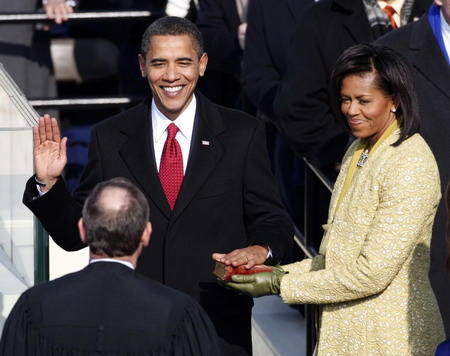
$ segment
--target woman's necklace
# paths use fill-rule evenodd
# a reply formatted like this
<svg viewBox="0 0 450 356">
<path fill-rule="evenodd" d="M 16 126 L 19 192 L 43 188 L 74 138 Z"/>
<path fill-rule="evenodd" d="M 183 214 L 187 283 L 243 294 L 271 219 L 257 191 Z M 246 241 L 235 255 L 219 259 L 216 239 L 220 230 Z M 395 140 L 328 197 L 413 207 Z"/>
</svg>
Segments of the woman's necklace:
<svg viewBox="0 0 450 356">
<path fill-rule="evenodd" d="M 359 167 L 363 167 L 363 166 L 367 160 L 369 156 L 369 153 L 370 147 L 368 142 L 357 163 L 358 168 Z"/>
</svg>

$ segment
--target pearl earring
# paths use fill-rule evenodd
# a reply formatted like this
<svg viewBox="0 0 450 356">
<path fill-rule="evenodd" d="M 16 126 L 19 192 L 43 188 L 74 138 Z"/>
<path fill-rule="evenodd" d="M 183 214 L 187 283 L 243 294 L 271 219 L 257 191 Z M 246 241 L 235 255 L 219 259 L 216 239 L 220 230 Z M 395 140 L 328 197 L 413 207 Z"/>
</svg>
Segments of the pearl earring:
<svg viewBox="0 0 450 356">
<path fill-rule="evenodd" d="M 395 107 L 394 109 L 391 109 L 392 114 L 393 113 L 397 112 L 396 111 Z"/>
</svg>

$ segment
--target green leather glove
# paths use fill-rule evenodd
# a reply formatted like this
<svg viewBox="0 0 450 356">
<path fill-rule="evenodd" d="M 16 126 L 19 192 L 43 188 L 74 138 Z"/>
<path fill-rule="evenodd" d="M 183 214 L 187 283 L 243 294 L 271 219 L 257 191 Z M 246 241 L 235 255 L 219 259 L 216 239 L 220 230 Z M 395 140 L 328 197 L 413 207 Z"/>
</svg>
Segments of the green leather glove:
<svg viewBox="0 0 450 356">
<path fill-rule="evenodd" d="M 259 297 L 267 295 L 278 295 L 280 292 L 280 286 L 283 275 L 287 273 L 279 266 L 270 266 L 273 268 L 273 272 L 264 272 L 247 275 L 234 275 L 230 282 L 224 283 L 227 287 L 252 297 Z"/>
</svg>

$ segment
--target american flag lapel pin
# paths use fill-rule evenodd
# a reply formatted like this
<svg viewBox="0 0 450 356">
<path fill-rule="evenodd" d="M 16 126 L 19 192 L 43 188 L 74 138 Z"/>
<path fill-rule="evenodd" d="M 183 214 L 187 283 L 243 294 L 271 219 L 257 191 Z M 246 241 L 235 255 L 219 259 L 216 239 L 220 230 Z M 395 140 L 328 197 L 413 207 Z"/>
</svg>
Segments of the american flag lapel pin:
<svg viewBox="0 0 450 356">
<path fill-rule="evenodd" d="M 210 144 L 210 142 L 205 140 L 202 140 L 202 145 L 207 146 L 211 145 Z"/>
</svg>

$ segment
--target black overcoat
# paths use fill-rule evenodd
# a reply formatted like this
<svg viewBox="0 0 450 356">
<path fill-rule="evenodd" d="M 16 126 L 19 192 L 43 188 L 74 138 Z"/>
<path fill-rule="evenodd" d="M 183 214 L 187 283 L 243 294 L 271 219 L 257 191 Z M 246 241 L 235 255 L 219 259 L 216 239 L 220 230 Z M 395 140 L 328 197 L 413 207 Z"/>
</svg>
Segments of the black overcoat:
<svg viewBox="0 0 450 356">
<path fill-rule="evenodd" d="M 217 106 L 197 92 L 197 110 L 188 164 L 182 186 L 173 213 L 169 207 L 160 183 L 153 151 L 150 111 L 150 99 L 95 126 L 92 131 L 88 162 L 81 177 L 81 182 L 71 197 L 62 179 L 42 198 L 32 199 L 36 194 L 35 181 L 31 178 L 28 182 L 23 201 L 34 213 L 57 244 L 66 250 L 76 250 L 83 247 L 77 231 L 77 222 L 80 217 L 82 204 L 87 195 L 98 182 L 121 176 L 129 179 L 142 189 L 147 197 L 150 206 L 153 229 L 149 246 L 145 248 L 139 260 L 137 270 L 146 275 L 169 286 L 187 293 L 200 302 L 218 328 L 219 336 L 229 332 L 232 338 L 250 335 L 250 318 L 252 299 L 227 290 L 218 285 L 213 274 L 214 262 L 210 256 L 215 252 L 226 253 L 253 243 L 268 245 L 272 250 L 274 263 L 280 261 L 287 253 L 292 242 L 293 232 L 292 224 L 280 200 L 271 171 L 265 144 L 265 131 L 263 122 L 242 112 Z M 236 334 L 232 319 L 243 317 L 248 321 L 248 327 Z"/>
</svg>

